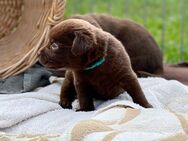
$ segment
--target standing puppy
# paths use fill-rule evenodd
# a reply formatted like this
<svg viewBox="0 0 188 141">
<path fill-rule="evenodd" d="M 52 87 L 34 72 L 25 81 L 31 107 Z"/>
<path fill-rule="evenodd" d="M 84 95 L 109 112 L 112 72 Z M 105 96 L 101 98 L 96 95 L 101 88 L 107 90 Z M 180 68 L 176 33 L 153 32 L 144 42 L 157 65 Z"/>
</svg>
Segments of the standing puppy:
<svg viewBox="0 0 188 141">
<path fill-rule="evenodd" d="M 129 93 L 133 100 L 135 102 L 147 108 L 152 107 L 148 102 L 145 97 L 138 82 L 136 74 L 132 71 L 131 63 L 128 55 L 120 41 L 110 34 L 98 28 L 83 20 L 77 19 L 70 19 L 60 23 L 52 28 L 50 35 L 50 39 L 51 43 L 50 46 L 43 49 L 40 54 L 40 62 L 46 67 L 50 69 L 59 70 L 66 69 L 65 79 L 62 86 L 61 90 L 60 101 L 60 105 L 64 108 L 71 108 L 71 104 L 77 94 L 79 101 L 81 111 L 89 111 L 94 110 L 93 98 L 101 99 L 105 100 L 114 98 L 120 94 L 125 90 Z"/>
</svg>

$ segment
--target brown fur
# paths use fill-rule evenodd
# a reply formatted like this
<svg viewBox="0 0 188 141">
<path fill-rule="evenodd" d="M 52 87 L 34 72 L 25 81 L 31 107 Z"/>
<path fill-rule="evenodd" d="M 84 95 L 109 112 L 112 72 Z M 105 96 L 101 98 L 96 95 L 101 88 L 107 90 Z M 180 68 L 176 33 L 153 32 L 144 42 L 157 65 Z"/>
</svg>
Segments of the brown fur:
<svg viewBox="0 0 188 141">
<path fill-rule="evenodd" d="M 163 72 L 163 62 L 162 53 L 155 41 L 149 33 L 141 26 L 129 20 L 123 19 L 119 19 L 108 15 L 94 14 L 89 14 L 85 15 L 77 15 L 70 18 L 77 19 L 82 19 L 89 22 L 95 26 L 99 28 L 101 28 L 105 31 L 110 33 L 116 37 L 124 46 L 130 58 L 132 66 L 133 69 L 138 76 L 144 76 L 146 75 L 139 73 L 142 72 L 146 72 L 154 74 L 162 74 Z"/>
<path fill-rule="evenodd" d="M 80 105 L 80 110 L 89 111 L 94 109 L 93 98 L 102 99 L 111 99 L 121 94 L 124 90 L 128 92 L 132 97 L 133 101 L 145 107 L 152 107 L 148 102 L 145 97 L 138 82 L 136 75 L 132 69 L 130 60 L 128 55 L 121 42 L 117 40 L 114 36 L 98 28 L 83 20 L 75 19 L 70 19 L 64 21 L 52 28 L 50 35 L 51 45 L 42 50 L 40 54 L 40 62 L 46 67 L 51 69 L 60 70 L 64 68 L 67 70 L 63 84 L 61 90 L 60 101 L 60 105 L 65 108 L 71 108 L 71 104 L 77 94 Z M 103 57 L 106 59 L 103 64 L 93 69 L 89 70 L 84 69 L 90 66 L 95 62 Z"/>
<path fill-rule="evenodd" d="M 164 71 L 162 75 L 160 76 L 162 77 L 169 80 L 177 80 L 186 85 L 188 85 L 188 63 L 184 62 L 186 63 L 182 63 L 174 65 L 164 65 Z"/>
<path fill-rule="evenodd" d="M 86 15 L 79 15 L 73 16 L 70 18 L 77 19 L 82 19 L 89 22 L 95 26 L 99 28 L 102 28 L 103 30 L 108 32 L 115 36 L 117 39 L 121 41 L 125 48 L 130 58 L 133 70 L 134 70 L 138 77 L 146 77 L 150 76 L 155 77 L 162 77 L 169 80 L 174 79 L 179 81 L 187 85 L 188 85 L 188 76 L 185 74 L 188 74 L 188 63 L 183 63 L 175 65 L 164 65 L 163 62 L 162 53 L 159 48 L 158 46 L 150 34 L 141 26 L 131 21 L 123 19 L 119 19 L 111 16 L 98 14 L 88 14 Z"/>
</svg>

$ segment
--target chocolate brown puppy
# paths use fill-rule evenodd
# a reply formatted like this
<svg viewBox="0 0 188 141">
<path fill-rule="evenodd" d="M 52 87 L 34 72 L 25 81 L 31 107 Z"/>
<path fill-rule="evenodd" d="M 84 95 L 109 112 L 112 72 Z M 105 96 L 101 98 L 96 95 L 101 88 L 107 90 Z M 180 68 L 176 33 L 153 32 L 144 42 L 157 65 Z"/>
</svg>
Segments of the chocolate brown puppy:
<svg viewBox="0 0 188 141">
<path fill-rule="evenodd" d="M 132 69 L 130 60 L 128 55 L 121 42 L 117 40 L 114 36 L 102 30 L 83 20 L 77 19 L 70 19 L 64 21 L 57 25 L 53 27 L 50 33 L 50 45 L 42 50 L 40 54 L 40 62 L 46 67 L 50 69 L 61 70 L 66 69 L 65 79 L 62 86 L 61 90 L 60 101 L 60 105 L 64 108 L 71 108 L 71 103 L 77 95 L 79 102 L 81 111 L 87 111 L 94 110 L 93 99 L 94 98 L 106 100 L 109 99 L 113 99 L 124 91 L 127 91 L 135 102 L 147 108 L 152 106 L 148 103 L 138 82 L 136 75 Z"/>
<path fill-rule="evenodd" d="M 96 14 L 89 14 L 85 15 L 77 15 L 70 18 L 82 19 L 89 22 L 90 23 L 99 28 L 101 28 L 105 31 L 110 33 L 116 37 L 124 46 L 130 58 L 133 70 L 135 71 L 138 76 L 146 76 L 140 72 L 147 72 L 153 74 L 162 74 L 163 72 L 163 62 L 162 53 L 155 41 L 152 37 L 149 32 L 148 32 L 141 26 L 129 20 L 116 18 L 108 15 Z"/>
</svg>

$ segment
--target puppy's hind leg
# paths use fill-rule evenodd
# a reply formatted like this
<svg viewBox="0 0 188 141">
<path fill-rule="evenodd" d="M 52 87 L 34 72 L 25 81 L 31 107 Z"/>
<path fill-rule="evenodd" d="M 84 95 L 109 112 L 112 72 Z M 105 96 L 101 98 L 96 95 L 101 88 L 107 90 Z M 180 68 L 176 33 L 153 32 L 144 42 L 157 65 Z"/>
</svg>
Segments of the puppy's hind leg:
<svg viewBox="0 0 188 141">
<path fill-rule="evenodd" d="M 72 108 L 72 103 L 76 96 L 76 93 L 75 88 L 73 82 L 73 76 L 71 71 L 67 71 L 65 74 L 65 78 L 64 80 L 61 88 L 60 101 L 59 103 L 62 108 L 70 108 L 68 109 Z"/>
<path fill-rule="evenodd" d="M 146 108 L 152 108 L 152 106 L 147 100 L 143 92 L 137 79 L 136 75 L 133 75 L 133 72 L 132 75 L 126 76 L 125 75 L 122 79 L 121 77 L 120 83 L 121 87 L 130 94 L 130 95 L 135 103 L 137 103 Z"/>
</svg>

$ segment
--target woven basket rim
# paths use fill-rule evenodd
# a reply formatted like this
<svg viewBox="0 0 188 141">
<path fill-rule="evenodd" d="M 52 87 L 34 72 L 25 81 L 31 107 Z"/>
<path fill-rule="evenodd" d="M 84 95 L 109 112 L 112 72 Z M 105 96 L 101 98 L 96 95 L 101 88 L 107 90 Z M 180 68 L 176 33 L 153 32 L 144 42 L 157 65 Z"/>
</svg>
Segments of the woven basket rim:
<svg viewBox="0 0 188 141">
<path fill-rule="evenodd" d="M 46 46 L 48 42 L 48 35 L 51 28 L 52 27 L 63 20 L 65 5 L 67 0 L 11 0 L 7 1 L 5 0 L 0 2 L 0 8 L 5 7 L 0 11 L 4 10 L 4 14 L 1 18 L 3 22 L 0 25 L 0 31 L 5 34 L 0 34 L 0 79 L 4 79 L 18 74 L 35 64 L 38 60 L 37 52 L 42 48 Z M 10 12 L 5 16 L 4 16 L 7 11 Z"/>
</svg>

